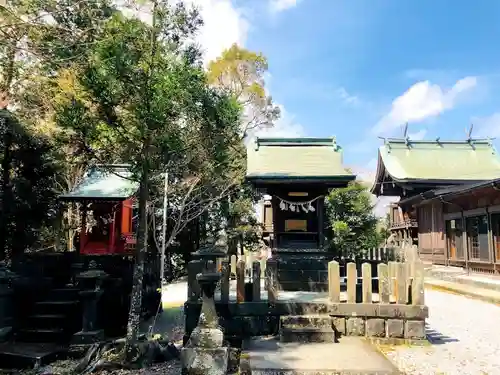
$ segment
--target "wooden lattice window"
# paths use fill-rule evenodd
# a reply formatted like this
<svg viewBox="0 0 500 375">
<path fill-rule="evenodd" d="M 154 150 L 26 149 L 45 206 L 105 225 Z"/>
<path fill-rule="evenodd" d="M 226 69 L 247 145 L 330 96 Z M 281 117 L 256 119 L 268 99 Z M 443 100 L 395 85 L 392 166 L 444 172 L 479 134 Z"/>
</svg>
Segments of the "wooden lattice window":
<svg viewBox="0 0 500 375">
<path fill-rule="evenodd" d="M 488 236 L 488 221 L 486 215 L 482 215 L 480 216 L 468 217 L 466 220 L 467 238 L 467 242 L 470 259 L 474 260 L 489 261 Z"/>
</svg>

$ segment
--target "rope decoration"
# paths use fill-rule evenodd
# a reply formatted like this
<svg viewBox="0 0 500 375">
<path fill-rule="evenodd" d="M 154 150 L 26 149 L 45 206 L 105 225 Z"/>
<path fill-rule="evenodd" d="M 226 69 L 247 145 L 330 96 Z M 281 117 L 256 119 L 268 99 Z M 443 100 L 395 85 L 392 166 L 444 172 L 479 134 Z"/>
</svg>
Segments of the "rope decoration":
<svg viewBox="0 0 500 375">
<path fill-rule="evenodd" d="M 280 209 L 280 210 L 285 211 L 298 212 L 301 210 L 306 213 L 311 212 L 315 212 L 316 210 L 312 204 L 312 203 L 321 198 L 323 198 L 323 196 L 319 196 L 309 201 L 297 202 L 288 201 L 277 196 L 276 196 L 280 201 L 279 205 Z"/>
</svg>

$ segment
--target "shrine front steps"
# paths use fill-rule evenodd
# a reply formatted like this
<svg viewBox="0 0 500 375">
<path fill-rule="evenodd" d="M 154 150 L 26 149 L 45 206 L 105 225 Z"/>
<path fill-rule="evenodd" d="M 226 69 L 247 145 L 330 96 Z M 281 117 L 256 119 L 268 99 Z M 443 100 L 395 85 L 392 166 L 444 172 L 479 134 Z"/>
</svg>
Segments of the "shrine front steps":
<svg viewBox="0 0 500 375">
<path fill-rule="evenodd" d="M 60 289 L 53 289 L 39 301 L 34 304 L 31 314 L 22 324 L 15 334 L 15 340 L 18 342 L 35 343 L 68 343 L 71 337 L 81 327 L 81 313 L 78 290 L 74 288 L 64 288 Z"/>
<path fill-rule="evenodd" d="M 306 315 L 294 316 L 291 315 L 287 316 L 281 316 L 280 321 L 279 338 L 282 343 L 289 343 L 293 342 L 300 343 L 304 342 L 315 343 L 323 343 L 327 342 L 332 343 L 336 342 L 339 336 L 334 328 L 332 318 L 328 315 Z"/>
</svg>

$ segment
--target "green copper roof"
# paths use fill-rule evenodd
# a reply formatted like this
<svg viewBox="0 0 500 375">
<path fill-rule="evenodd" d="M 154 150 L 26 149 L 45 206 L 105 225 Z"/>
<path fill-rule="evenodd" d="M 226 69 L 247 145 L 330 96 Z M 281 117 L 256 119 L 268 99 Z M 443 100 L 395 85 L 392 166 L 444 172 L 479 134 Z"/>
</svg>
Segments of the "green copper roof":
<svg viewBox="0 0 500 375">
<path fill-rule="evenodd" d="M 404 140 L 387 140 L 379 149 L 379 157 L 375 184 L 380 181 L 386 173 L 395 181 L 410 181 L 421 180 L 436 181 L 462 181 L 466 182 L 490 180 L 500 177 L 500 159 L 494 147 L 489 140 L 453 141 L 409 141 L 408 143 Z"/>
<path fill-rule="evenodd" d="M 131 180 L 132 174 L 128 165 L 102 165 L 90 169 L 84 177 L 81 183 L 70 192 L 59 197 L 60 200 L 102 199 L 114 199 L 119 200 L 126 199 L 135 194 L 138 189 L 138 183 Z"/>
<path fill-rule="evenodd" d="M 342 166 L 342 150 L 337 144 L 334 138 L 257 138 L 247 147 L 247 178 L 254 179 L 354 179 L 354 175 Z"/>
</svg>

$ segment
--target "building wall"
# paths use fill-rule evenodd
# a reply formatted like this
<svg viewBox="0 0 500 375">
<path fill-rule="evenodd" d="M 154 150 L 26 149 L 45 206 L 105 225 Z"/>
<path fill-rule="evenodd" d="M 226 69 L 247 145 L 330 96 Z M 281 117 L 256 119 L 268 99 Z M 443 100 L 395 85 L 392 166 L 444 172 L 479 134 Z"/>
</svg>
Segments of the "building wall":
<svg viewBox="0 0 500 375">
<path fill-rule="evenodd" d="M 500 273 L 500 191 L 491 187 L 487 187 L 468 192 L 452 199 L 444 197 L 441 201 L 429 202 L 418 207 L 419 247 L 422 259 L 436 264 L 442 264 L 465 267 L 474 271 L 493 273 Z"/>
<path fill-rule="evenodd" d="M 444 232 L 443 205 L 439 202 L 431 202 L 433 203 L 418 207 L 417 211 L 418 219 L 418 242 L 422 260 L 431 261 L 436 264 L 445 264 L 446 242 Z"/>
</svg>

